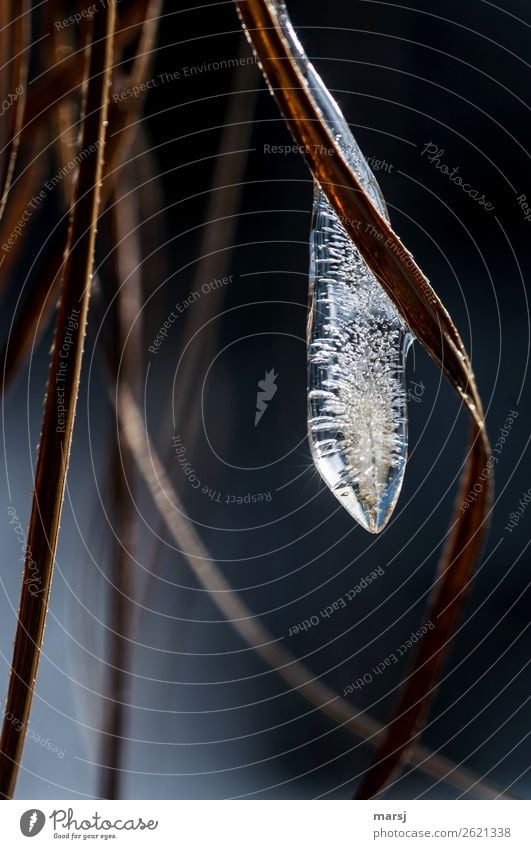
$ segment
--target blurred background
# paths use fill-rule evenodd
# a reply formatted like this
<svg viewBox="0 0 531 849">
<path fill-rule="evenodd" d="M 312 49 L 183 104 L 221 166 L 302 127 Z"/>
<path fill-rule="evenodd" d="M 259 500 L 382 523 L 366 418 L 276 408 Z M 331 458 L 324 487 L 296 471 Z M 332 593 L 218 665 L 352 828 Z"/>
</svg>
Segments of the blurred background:
<svg viewBox="0 0 531 849">
<path fill-rule="evenodd" d="M 451 515 L 466 449 L 467 417 L 452 391 L 418 344 L 408 356 L 410 455 L 402 494 L 390 526 L 377 538 L 364 532 L 330 494 L 312 466 L 306 434 L 306 327 L 312 182 L 301 156 L 281 149 L 293 143 L 246 44 L 232 2 L 197 4 L 183 11 L 165 2 L 144 110 L 118 194 L 128 195 L 136 221 L 122 218 L 132 270 L 140 269 L 143 298 L 130 304 L 131 324 L 124 346 L 150 438 L 189 519 L 219 569 L 274 639 L 339 695 L 390 655 L 426 621 L 425 606 Z M 395 227 L 453 316 L 472 357 L 493 446 L 502 434 L 490 538 L 423 733 L 422 743 L 500 788 L 529 798 L 529 512 L 513 518 L 529 488 L 529 316 L 527 284 L 531 268 L 529 117 L 531 15 L 524 0 L 507 0 L 503 8 L 484 0 L 410 3 L 289 0 L 288 9 L 308 55 L 333 93 L 380 182 Z M 103 794 L 115 727 L 121 742 L 114 791 L 125 798 L 349 798 L 371 757 L 371 747 L 310 704 L 247 645 L 210 598 L 160 517 L 142 480 L 119 448 L 106 356 L 116 336 L 108 306 L 113 232 L 103 210 L 74 444 L 44 649 L 17 792 L 19 798 L 83 798 Z M 20 589 L 22 551 L 6 508 L 13 507 L 26 529 L 52 333 L 48 326 L 3 398 L 0 632 L 0 691 L 5 698 Z M 60 213 L 59 187 L 47 192 L 46 204 L 32 217 L 24 251 L 10 269 L 1 320 L 4 343 L 25 291 L 38 272 Z M 381 722 L 387 718 L 412 653 L 343 698 Z M 388 791 L 388 798 L 454 798 L 463 791 L 407 766 Z M 116 468 L 123 460 L 130 505 L 128 522 L 120 522 L 114 499 Z M 273 370 L 277 391 L 256 423 L 258 384 Z M 327 618 L 320 613 L 377 569 L 378 577 Z M 128 567 L 125 585 L 115 579 L 117 537 Z M 135 97 L 117 75 L 114 84 L 115 104 Z M 59 170 L 50 147 L 44 180 Z M 456 167 L 468 191 L 450 177 Z M 294 629 L 312 617 L 318 624 Z M 119 726 L 111 725 L 119 702 Z"/>
</svg>

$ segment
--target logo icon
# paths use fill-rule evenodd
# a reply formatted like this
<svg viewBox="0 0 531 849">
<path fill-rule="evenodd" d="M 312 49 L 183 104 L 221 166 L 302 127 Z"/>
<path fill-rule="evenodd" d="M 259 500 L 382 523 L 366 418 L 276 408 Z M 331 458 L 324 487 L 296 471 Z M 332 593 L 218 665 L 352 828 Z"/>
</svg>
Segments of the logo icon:
<svg viewBox="0 0 531 849">
<path fill-rule="evenodd" d="M 256 427 L 268 407 L 268 404 L 272 399 L 276 393 L 278 388 L 275 382 L 279 376 L 274 372 L 274 368 L 269 371 L 265 371 L 265 379 L 258 381 L 258 389 L 256 401 L 255 426 Z"/>
<path fill-rule="evenodd" d="M 23 813 L 20 819 L 20 828 L 23 835 L 27 837 L 33 837 L 40 833 L 45 824 L 46 818 L 44 813 L 37 809 L 30 809 Z"/>
</svg>

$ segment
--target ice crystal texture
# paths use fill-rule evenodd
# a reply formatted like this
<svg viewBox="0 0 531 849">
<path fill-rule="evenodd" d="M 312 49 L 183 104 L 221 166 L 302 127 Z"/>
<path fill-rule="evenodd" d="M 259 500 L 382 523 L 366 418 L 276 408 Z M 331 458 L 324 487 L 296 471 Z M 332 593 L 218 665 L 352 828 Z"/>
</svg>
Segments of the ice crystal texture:
<svg viewBox="0 0 531 849">
<path fill-rule="evenodd" d="M 316 466 L 332 492 L 357 521 L 370 532 L 377 533 L 383 529 L 392 513 L 401 488 L 407 457 L 407 399 L 404 368 L 411 336 L 397 312 L 359 254 L 320 190 L 316 190 L 311 245 L 310 314 L 308 338 L 308 408 L 310 445 Z"/>
<path fill-rule="evenodd" d="M 308 329 L 308 397 L 309 441 L 317 469 L 333 493 L 354 518 L 369 532 L 378 533 L 384 528 L 393 511 L 401 488 L 407 457 L 407 397 L 405 381 L 405 363 L 412 336 L 392 303 L 364 261 L 318 185 L 315 192 L 311 240 L 310 311 Z M 286 38 L 316 102 L 341 150 L 377 209 L 388 219 L 387 209 L 376 179 L 357 144 L 339 108 L 306 56 L 289 20 L 284 3 L 273 3 Z"/>
</svg>

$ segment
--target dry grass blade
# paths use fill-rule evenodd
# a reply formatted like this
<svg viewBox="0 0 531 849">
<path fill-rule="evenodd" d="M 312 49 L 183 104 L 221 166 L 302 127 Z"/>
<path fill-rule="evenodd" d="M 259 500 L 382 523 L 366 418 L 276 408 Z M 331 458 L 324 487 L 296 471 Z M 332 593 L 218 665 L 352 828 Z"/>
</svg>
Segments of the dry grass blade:
<svg viewBox="0 0 531 849">
<path fill-rule="evenodd" d="M 150 140 L 143 126 L 139 125 L 135 136 L 132 154 L 132 164 L 134 171 L 133 181 L 136 187 L 136 194 L 139 211 L 139 217 L 142 224 L 140 231 L 141 251 L 143 258 L 143 276 L 145 283 L 144 297 L 146 301 L 151 303 L 151 297 L 159 282 L 167 277 L 169 266 L 168 261 L 167 236 L 164 217 L 165 201 L 157 164 Z M 149 316 L 146 316 L 143 325 L 145 340 L 152 338 Z M 158 319 L 157 311 L 153 310 L 151 321 L 155 323 Z"/>
<path fill-rule="evenodd" d="M 32 87 L 28 95 L 25 114 L 25 129 L 34 129 L 37 123 L 48 119 L 51 110 L 64 98 L 70 95 L 75 95 L 83 81 L 84 63 L 83 50 L 78 50 L 75 54 L 64 59 L 61 63 L 50 68 L 45 74 L 43 78 Z M 115 38 L 116 52 L 124 49 L 135 38 L 146 19 L 147 12 L 152 0 L 135 0 L 120 17 L 119 25 L 116 30 Z"/>
<path fill-rule="evenodd" d="M 34 198 L 42 186 L 46 176 L 47 166 L 47 161 L 43 151 L 45 135 L 42 128 L 34 134 L 31 139 L 25 139 L 19 152 L 20 173 L 12 185 L 9 195 L 5 212 L 0 222 L 0 244 L 6 244 L 26 211 L 29 198 Z M 17 261 L 24 244 L 24 239 L 16 239 L 8 252 L 4 251 L 1 262 L 0 287 L 0 293 L 2 295 L 9 281 L 10 274 Z"/>
<path fill-rule="evenodd" d="M 108 3 L 94 18 L 93 40 L 90 56 L 85 114 L 80 143 L 86 153 L 80 164 L 71 218 L 68 247 L 65 256 L 61 300 L 55 335 L 37 465 L 19 614 L 4 722 L 0 744 L 0 797 L 12 798 L 20 763 L 41 650 L 60 522 L 80 377 L 99 207 L 110 78 L 113 56 L 113 37 L 115 21 L 115 3 Z M 64 355 L 63 348 L 67 335 L 70 346 L 68 356 Z"/>
<path fill-rule="evenodd" d="M 266 628 L 238 596 L 213 561 L 194 528 L 186 518 L 186 511 L 164 469 L 149 438 L 139 410 L 130 391 L 124 386 L 121 390 L 120 403 L 113 395 L 113 400 L 122 417 L 122 433 L 161 517 L 196 578 L 209 593 L 212 600 L 245 642 L 292 688 L 312 705 L 332 720 L 372 746 L 379 746 L 385 736 L 385 728 L 373 718 L 357 709 L 314 676 L 310 669 L 296 659 Z M 504 793 L 448 760 L 419 745 L 412 745 L 404 754 L 405 761 L 437 780 L 444 780 L 461 791 L 485 799 L 504 798 Z"/>
<path fill-rule="evenodd" d="M 1 393 L 5 394 L 15 376 L 27 358 L 48 325 L 52 313 L 57 304 L 65 244 L 68 236 L 68 221 L 64 218 L 54 233 L 47 247 L 44 263 L 30 291 L 22 302 L 10 332 L 9 337 L 0 355 L 3 370 Z"/>
<path fill-rule="evenodd" d="M 58 163 L 61 169 L 68 165 L 75 150 L 77 134 L 76 106 L 73 98 L 65 98 L 59 102 L 51 112 L 50 119 L 51 133 L 55 144 Z M 45 10 L 49 34 L 49 39 L 44 40 L 43 59 L 45 63 L 51 54 L 53 67 L 59 66 L 64 60 L 75 52 L 75 44 L 71 28 L 57 28 L 56 22 L 67 18 L 67 8 L 64 0 L 49 0 Z M 66 167 L 60 187 L 64 202 L 67 207 L 70 203 L 75 183 L 75 171 Z"/>
<path fill-rule="evenodd" d="M 64 219 L 56 229 L 46 252 L 45 264 L 28 296 L 20 307 L 8 341 L 0 355 L 0 360 L 3 364 L 3 375 L 1 392 L 5 393 L 15 375 L 46 328 L 56 302 L 60 278 L 63 250 L 66 238 L 67 223 Z M 140 125 L 134 118 L 140 111 L 143 101 L 142 97 L 128 99 L 128 107 L 122 110 L 114 104 L 109 105 L 109 128 L 102 191 L 102 203 L 109 197 L 120 174 L 120 165 L 125 159 L 130 146 Z M 135 6 L 135 24 L 141 23 L 139 49 L 133 61 L 132 76 L 135 80 L 141 71 L 145 73 L 154 55 L 152 47 L 156 34 L 159 20 L 155 13 L 160 10 L 161 0 L 148 0 L 145 4 L 149 16 L 143 21 L 138 20 L 142 3 Z M 58 100 L 54 108 L 61 107 L 62 100 Z M 134 27 L 134 33 L 138 33 L 138 26 Z M 121 43 L 117 37 L 116 46 Z"/>
<path fill-rule="evenodd" d="M 4 0 L 2 5 L 1 38 L 1 49 L 0 62 L 4 68 L 8 67 L 7 80 L 8 88 L 1 103 L 9 103 L 6 119 L 2 119 L 3 133 L 1 149 L 2 153 L 2 161 L 0 181 L 0 220 L 3 215 L 14 171 L 25 109 L 31 34 L 31 0 L 23 0 L 17 4 Z M 7 66 L 7 56 L 13 57 Z M 7 45 L 3 42 L 7 39 Z"/>
<path fill-rule="evenodd" d="M 136 98 L 129 98 L 116 104 L 111 104 L 109 144 L 107 172 L 111 180 L 116 181 L 120 166 L 126 160 L 138 127 L 138 117 L 141 113 L 145 98 L 145 92 L 141 92 Z M 123 88 L 131 88 L 140 87 L 141 83 L 149 79 L 156 52 L 156 44 L 163 0 L 148 0 L 137 46 L 130 73 L 125 82 L 122 77 Z"/>
<path fill-rule="evenodd" d="M 112 478 L 114 528 L 112 573 L 111 617 L 112 629 L 110 636 L 108 706 L 102 744 L 103 751 L 100 795 L 106 799 L 120 799 L 120 784 L 123 744 L 126 727 L 126 700 L 127 672 L 130 656 L 131 611 L 129 603 L 133 588 L 131 571 L 134 565 L 131 553 L 137 531 L 136 524 L 137 515 L 133 505 L 134 497 L 134 462 L 130 451 L 122 436 L 122 415 L 119 407 L 122 385 L 139 387 L 141 371 L 140 357 L 142 332 L 142 285 L 140 248 L 138 242 L 138 221 L 133 190 L 126 171 L 119 185 L 120 196 L 115 196 L 108 214 L 112 217 L 111 233 L 112 247 L 108 265 L 112 299 L 112 348 L 110 358 L 113 380 L 116 384 L 118 412 L 115 437 L 112 443 L 112 457 L 110 465 Z"/>
<path fill-rule="evenodd" d="M 363 257 L 420 342 L 449 379 L 468 409 L 472 421 L 470 445 L 459 497 L 464 498 L 488 464 L 490 453 L 482 407 L 468 355 L 453 322 L 424 275 L 398 237 L 373 205 L 345 160 L 335 140 L 329 131 L 282 32 L 277 5 L 265 0 L 235 0 L 239 13 L 267 80 L 295 140 L 306 152 L 307 165 Z M 472 508 L 464 513 L 456 509 L 427 614 L 436 626 L 423 640 L 401 694 L 390 725 L 372 766 L 358 790 L 359 798 L 370 798 L 379 793 L 388 781 L 417 733 L 433 696 L 441 666 L 449 649 L 452 636 L 486 534 L 491 497 L 490 486 L 485 486 Z M 333 150 L 333 155 L 322 156 L 318 151 Z"/>
</svg>

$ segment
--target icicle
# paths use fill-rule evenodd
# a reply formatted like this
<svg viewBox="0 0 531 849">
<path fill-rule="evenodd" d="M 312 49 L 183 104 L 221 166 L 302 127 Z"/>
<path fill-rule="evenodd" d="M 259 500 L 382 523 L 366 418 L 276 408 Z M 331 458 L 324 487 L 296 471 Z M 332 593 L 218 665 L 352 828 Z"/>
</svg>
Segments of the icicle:
<svg viewBox="0 0 531 849">
<path fill-rule="evenodd" d="M 392 513 L 401 488 L 407 457 L 407 397 L 405 383 L 405 360 L 413 338 L 394 306 L 360 255 L 320 189 L 316 186 L 311 239 L 310 308 L 308 339 L 308 396 L 309 440 L 316 467 L 333 493 L 354 518 L 369 532 L 378 533 L 384 528 Z M 377 209 L 388 219 L 388 213 L 381 191 L 338 106 L 309 62 L 290 22 L 283 2 L 272 2 L 286 39 L 333 136 Z"/>
</svg>

